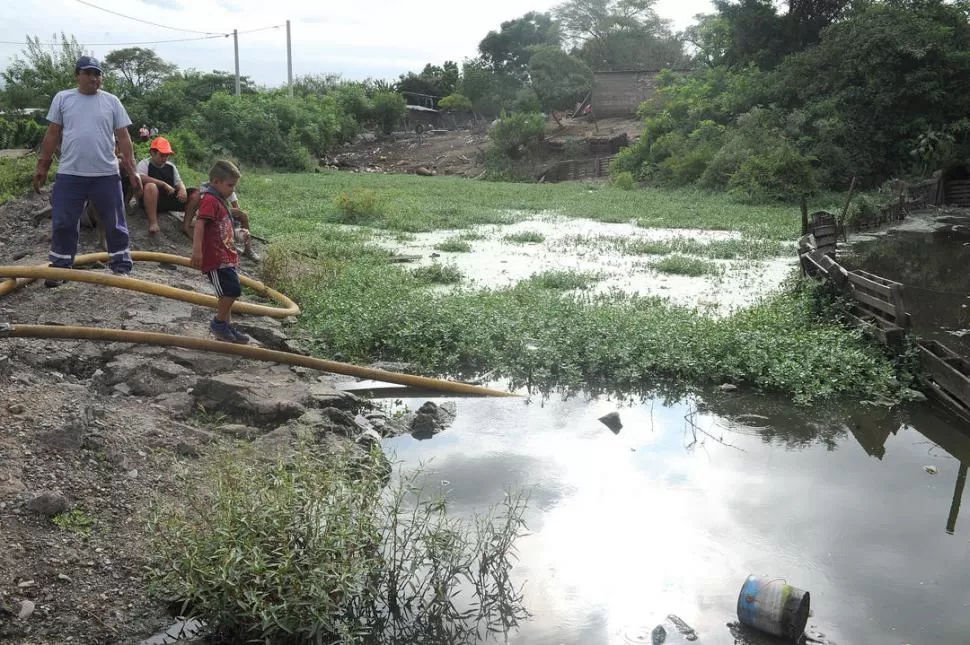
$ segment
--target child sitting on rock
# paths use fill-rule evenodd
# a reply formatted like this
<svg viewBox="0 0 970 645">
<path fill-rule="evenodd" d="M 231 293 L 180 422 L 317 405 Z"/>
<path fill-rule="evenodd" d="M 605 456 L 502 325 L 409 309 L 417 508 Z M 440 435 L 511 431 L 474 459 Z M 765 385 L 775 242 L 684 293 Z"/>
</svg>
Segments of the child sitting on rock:
<svg viewBox="0 0 970 645">
<path fill-rule="evenodd" d="M 227 200 L 232 196 L 241 175 L 235 165 L 227 161 L 219 161 L 209 171 L 209 183 L 201 193 L 194 230 L 191 265 L 202 270 L 212 283 L 218 297 L 217 313 L 210 324 L 210 332 L 219 340 L 242 344 L 248 343 L 251 338 L 231 325 L 231 309 L 234 302 L 241 294 L 241 287 L 237 270 L 238 258 L 234 242 L 234 233 L 230 206 Z"/>
<path fill-rule="evenodd" d="M 187 206 L 190 191 L 187 190 L 175 165 L 169 159 L 175 153 L 168 140 L 162 137 L 157 137 L 151 142 L 150 157 L 139 162 L 136 169 L 144 185 L 144 196 L 138 203 L 145 211 L 148 221 L 148 232 L 154 234 L 160 230 L 157 216 L 159 211 L 184 211 Z"/>
</svg>

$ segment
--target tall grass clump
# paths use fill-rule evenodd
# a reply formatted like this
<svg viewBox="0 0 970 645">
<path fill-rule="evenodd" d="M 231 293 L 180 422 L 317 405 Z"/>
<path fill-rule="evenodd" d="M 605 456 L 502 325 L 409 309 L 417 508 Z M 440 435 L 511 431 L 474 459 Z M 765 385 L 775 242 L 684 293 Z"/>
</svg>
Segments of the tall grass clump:
<svg viewBox="0 0 970 645">
<path fill-rule="evenodd" d="M 562 290 L 586 289 L 602 279 L 602 275 L 592 272 L 558 271 L 547 271 L 531 275 L 523 284 L 529 284 L 542 289 Z"/>
<path fill-rule="evenodd" d="M 412 276 L 421 282 L 429 284 L 456 284 L 462 280 L 463 275 L 460 269 L 456 266 L 452 264 L 444 264 L 436 262 L 426 266 L 416 268 L 411 271 Z"/>
<path fill-rule="evenodd" d="M 719 267 L 713 262 L 685 255 L 674 254 L 665 257 L 650 264 L 651 267 L 660 272 L 664 273 L 694 277 L 717 273 Z"/>
<path fill-rule="evenodd" d="M 525 231 L 506 235 L 502 238 L 507 242 L 513 243 L 528 244 L 541 243 L 545 241 L 545 237 L 543 234 L 536 231 Z"/>
<path fill-rule="evenodd" d="M 460 237 L 455 237 L 444 240 L 433 247 L 438 251 L 449 252 L 455 252 L 466 253 L 471 251 L 471 246 L 468 241 L 466 241 Z"/>
<path fill-rule="evenodd" d="M 372 190 L 355 188 L 351 191 L 341 193 L 336 199 L 336 203 L 340 216 L 340 223 L 357 225 L 366 224 L 373 224 L 383 216 L 383 210 L 382 205 L 376 192 Z"/>
<path fill-rule="evenodd" d="M 449 516 L 443 496 L 426 496 L 416 489 L 416 473 L 404 474 L 388 488 L 386 464 L 376 451 L 367 456 L 342 453 L 323 455 L 304 446 L 284 462 L 260 459 L 238 452 L 215 455 L 208 479 L 189 481 L 177 499 L 155 505 L 150 532 L 154 537 L 152 583 L 156 591 L 181 599 L 186 615 L 200 619 L 220 642 L 254 642 L 277 645 L 476 642 L 489 632 L 509 632 L 526 614 L 509 576 L 516 552 L 515 542 L 523 533 L 524 496 L 508 493 L 500 506 L 470 521 Z"/>
</svg>

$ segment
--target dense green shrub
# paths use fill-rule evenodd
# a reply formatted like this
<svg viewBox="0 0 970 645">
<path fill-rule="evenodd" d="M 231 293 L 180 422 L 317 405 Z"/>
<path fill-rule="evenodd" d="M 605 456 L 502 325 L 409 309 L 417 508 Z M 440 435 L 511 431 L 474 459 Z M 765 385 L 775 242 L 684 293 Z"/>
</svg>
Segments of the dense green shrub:
<svg viewBox="0 0 970 645">
<path fill-rule="evenodd" d="M 632 173 L 628 171 L 622 171 L 612 177 L 612 182 L 619 188 L 623 190 L 632 190 L 634 187 L 634 182 Z"/>
<path fill-rule="evenodd" d="M 46 127 L 37 122 L 34 118 L 26 116 L 0 117 L 0 148 L 33 148 L 40 144 L 46 131 Z"/>
<path fill-rule="evenodd" d="M 802 195 L 809 194 L 815 190 L 814 172 L 810 161 L 799 153 L 794 147 L 783 143 L 758 154 L 752 155 L 742 163 L 736 172 L 732 174 L 728 184 L 728 192 L 742 201 L 749 203 L 763 203 L 769 201 L 793 201 Z"/>
<path fill-rule="evenodd" d="M 540 142 L 544 136 L 546 131 L 545 120 L 540 113 L 516 113 L 500 119 L 491 129 L 488 136 L 491 144 L 499 153 L 511 159 L 518 159 L 524 156 Z"/>
<path fill-rule="evenodd" d="M 469 112 L 472 110 L 472 103 L 467 97 L 461 94 L 452 94 L 442 98 L 438 103 L 438 108 L 443 111 L 464 112 L 462 111 Z"/>
<path fill-rule="evenodd" d="M 36 158 L 32 156 L 20 159 L 8 158 L 0 158 L 0 203 L 20 196 L 30 188 L 33 174 L 36 164 Z M 51 170 L 51 178 L 55 174 L 56 168 Z"/>
<path fill-rule="evenodd" d="M 444 496 L 425 495 L 416 487 L 417 473 L 404 474 L 386 488 L 388 471 L 378 450 L 368 455 L 340 452 L 326 456 L 304 446 L 284 462 L 261 459 L 250 451 L 224 451 L 213 458 L 208 479 L 184 481 L 175 500 L 156 504 L 148 533 L 154 538 L 152 584 L 161 594 L 181 600 L 186 615 L 200 619 L 220 642 L 254 642 L 289 645 L 441 642 L 442 634 L 449 634 L 447 642 L 476 643 L 487 632 L 508 632 L 524 615 L 520 591 L 509 581 L 517 538 L 524 532 L 522 495 L 507 494 L 502 505 L 481 516 L 465 519 L 450 517 Z"/>
<path fill-rule="evenodd" d="M 284 92 L 268 92 L 237 97 L 220 92 L 200 105 L 188 121 L 189 127 L 201 138 L 211 142 L 212 152 L 219 156 L 230 155 L 253 165 L 264 165 L 293 170 L 305 170 L 312 166 L 314 157 L 319 157 L 355 134 L 357 128 L 347 118 L 336 98 L 331 96 L 291 98 Z"/>
<path fill-rule="evenodd" d="M 394 92 L 385 91 L 375 93 L 372 99 L 373 104 L 374 118 L 385 134 L 390 134 L 399 123 L 405 118 L 407 111 L 405 100 L 401 95 Z"/>
</svg>

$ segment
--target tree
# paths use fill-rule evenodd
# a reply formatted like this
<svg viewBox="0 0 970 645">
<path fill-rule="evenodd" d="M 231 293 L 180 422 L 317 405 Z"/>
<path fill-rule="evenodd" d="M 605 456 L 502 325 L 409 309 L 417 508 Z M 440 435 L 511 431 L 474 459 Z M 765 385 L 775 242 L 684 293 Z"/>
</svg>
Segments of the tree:
<svg viewBox="0 0 970 645">
<path fill-rule="evenodd" d="M 59 44 L 49 46 L 41 43 L 39 37 L 26 36 L 26 45 L 20 57 L 16 57 L 0 75 L 3 82 L 2 103 L 11 108 L 39 107 L 49 105 L 54 95 L 59 91 L 76 86 L 74 67 L 78 58 L 83 54 L 83 48 L 73 36 L 69 38 L 61 32 Z"/>
<path fill-rule="evenodd" d="M 490 31 L 479 44 L 478 48 L 485 67 L 493 72 L 502 73 L 523 77 L 526 71 L 531 54 L 531 47 L 539 45 L 561 45 L 562 37 L 558 24 L 549 13 L 529 12 L 521 17 L 501 24 L 499 31 Z"/>
<path fill-rule="evenodd" d="M 307 96 L 311 95 L 322 96 L 327 94 L 345 83 L 340 74 L 331 73 L 322 75 L 309 75 L 300 76 L 294 79 L 293 86 L 294 94 L 298 96 Z"/>
<path fill-rule="evenodd" d="M 146 93 L 159 86 L 165 79 L 176 71 L 176 66 L 163 60 L 152 50 L 139 47 L 132 47 L 112 51 L 105 58 L 106 72 L 115 78 L 119 84 L 118 93 L 123 100 L 140 98 Z"/>
<path fill-rule="evenodd" d="M 730 24 L 725 18 L 716 14 L 699 14 L 694 17 L 696 22 L 683 31 L 682 38 L 693 47 L 693 60 L 708 67 L 716 67 L 724 64 L 732 37 Z"/>
<path fill-rule="evenodd" d="M 406 116 L 407 110 L 405 100 L 400 94 L 391 92 L 378 92 L 372 98 L 373 106 L 375 118 L 380 125 L 385 134 L 390 134 L 395 126 Z"/>
<path fill-rule="evenodd" d="M 528 68 L 532 86 L 538 97 L 541 109 L 553 112 L 569 107 L 582 100 L 591 87 L 592 81 L 592 72 L 584 62 L 576 57 L 568 54 L 557 46 L 543 45 L 534 47 L 532 56 L 529 61 Z"/>
<path fill-rule="evenodd" d="M 565 34 L 577 45 L 592 39 L 601 39 L 620 31 L 642 31 L 650 33 L 667 28 L 667 21 L 662 20 L 653 9 L 655 0 L 570 0 L 556 7 L 555 13 Z"/>
<path fill-rule="evenodd" d="M 460 81 L 460 73 L 457 63 L 453 61 L 447 61 L 441 66 L 427 64 L 420 74 L 409 72 L 400 76 L 396 89 L 398 93 L 417 94 L 438 97 L 443 97 L 455 92 Z M 434 107 L 434 105 L 427 105 L 427 107 Z"/>
<path fill-rule="evenodd" d="M 661 19 L 653 9 L 654 0 L 569 0 L 556 8 L 556 16 L 569 40 L 578 54 L 594 69 L 616 70 L 621 69 L 659 69 L 664 67 L 679 66 L 684 60 L 682 43 L 670 30 L 668 21 Z"/>
<path fill-rule="evenodd" d="M 471 101 L 474 111 L 480 114 L 488 116 L 497 116 L 504 109 L 511 107 L 515 100 L 516 94 L 524 85 L 522 81 L 512 75 L 494 72 L 480 59 L 472 59 L 464 61 L 462 68 L 462 78 L 459 91 Z"/>
<path fill-rule="evenodd" d="M 771 0 L 741 0 L 734 2 L 727 0 L 713 0 L 722 21 L 721 32 L 714 32 L 726 41 L 721 61 L 729 67 L 738 68 L 753 64 L 763 69 L 773 69 L 794 49 L 788 35 L 789 29 L 785 18 L 779 15 Z"/>
<path fill-rule="evenodd" d="M 970 115 L 970 27 L 964 7 L 935 0 L 928 1 L 867 5 L 824 30 L 819 45 L 788 57 L 779 68 L 778 102 L 787 107 L 802 107 L 811 117 L 811 122 L 820 124 L 818 136 L 845 150 L 853 172 L 870 185 L 914 169 L 910 152 L 927 131 L 941 131 Z"/>
</svg>

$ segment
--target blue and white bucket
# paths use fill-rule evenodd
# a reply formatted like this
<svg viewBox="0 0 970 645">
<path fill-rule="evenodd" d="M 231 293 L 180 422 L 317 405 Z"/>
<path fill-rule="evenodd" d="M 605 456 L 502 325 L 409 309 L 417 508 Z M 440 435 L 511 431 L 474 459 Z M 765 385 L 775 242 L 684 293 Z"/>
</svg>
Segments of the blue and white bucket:
<svg viewBox="0 0 970 645">
<path fill-rule="evenodd" d="M 749 575 L 742 587 L 738 600 L 737 613 L 740 622 L 755 629 L 796 642 L 802 635 L 806 626 L 810 610 L 810 593 L 787 584 L 784 580 Z"/>
</svg>

